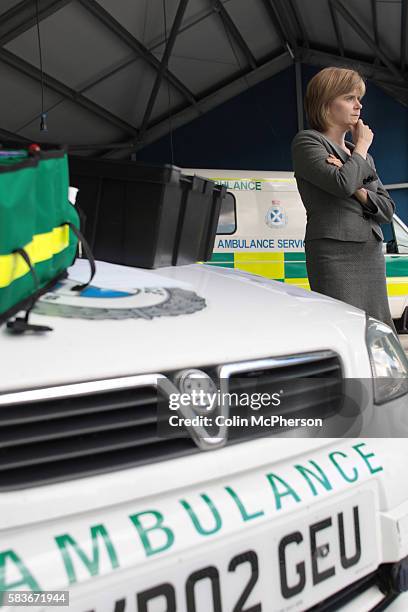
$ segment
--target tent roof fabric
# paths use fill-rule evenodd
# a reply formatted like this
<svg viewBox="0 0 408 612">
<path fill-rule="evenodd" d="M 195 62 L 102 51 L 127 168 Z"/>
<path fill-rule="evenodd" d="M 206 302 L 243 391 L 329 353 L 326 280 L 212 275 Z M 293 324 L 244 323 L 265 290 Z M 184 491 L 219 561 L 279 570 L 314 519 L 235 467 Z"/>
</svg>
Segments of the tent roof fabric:
<svg viewBox="0 0 408 612">
<path fill-rule="evenodd" d="M 2 0 L 0 10 L 0 76 L 2 84 L 0 138 L 24 138 L 37 141 L 64 142 L 77 147 L 112 143 L 116 146 L 105 151 L 105 155 L 122 155 L 146 145 L 260 82 L 298 62 L 318 66 L 338 65 L 354 67 L 403 105 L 408 106 L 408 0 L 250 0 L 72 0 Z M 39 132 L 42 80 L 44 85 L 44 107 L 48 114 L 49 132 Z M 40 69 L 38 29 L 40 33 L 43 73 Z"/>
</svg>

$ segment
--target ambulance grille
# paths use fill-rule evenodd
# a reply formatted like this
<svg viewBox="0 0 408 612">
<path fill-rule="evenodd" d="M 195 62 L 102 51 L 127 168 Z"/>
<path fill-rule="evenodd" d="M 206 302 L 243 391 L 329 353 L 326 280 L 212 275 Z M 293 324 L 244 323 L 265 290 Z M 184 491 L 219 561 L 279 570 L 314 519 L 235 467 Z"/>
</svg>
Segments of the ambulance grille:
<svg viewBox="0 0 408 612">
<path fill-rule="evenodd" d="M 259 361 L 246 369 L 239 363 L 239 371 L 230 371 L 228 378 L 227 391 L 235 398 L 230 407 L 230 416 L 237 414 L 244 416 L 283 417 L 287 422 L 291 419 L 322 419 L 326 428 L 330 418 L 339 414 L 348 398 L 354 403 L 358 381 L 343 378 L 341 362 L 338 356 L 329 350 L 314 354 Z M 252 438 L 257 435 L 264 435 L 269 430 L 264 427 L 230 427 L 228 436 L 231 441 Z M 279 404 L 258 407 L 256 410 L 242 406 L 240 399 L 244 395 L 253 398 L 262 394 L 269 397 L 274 395 Z M 346 433 L 341 429 L 350 427 L 351 419 L 337 420 L 334 431 L 327 431 L 327 435 L 338 437 Z M 270 430 L 270 435 L 291 429 L 292 427 L 285 424 Z"/>
<path fill-rule="evenodd" d="M 157 408 L 160 391 L 154 386 L 144 386 L 54 397 L 36 398 L 32 401 L 16 402 L 7 405 L 0 395 L 0 491 L 31 487 L 139 466 L 199 451 L 189 437 L 166 440 L 157 436 Z M 46 390 L 56 394 L 60 388 Z M 80 388 L 90 383 L 71 386 Z M 34 395 L 41 395 L 40 389 Z"/>
<path fill-rule="evenodd" d="M 199 452 L 198 447 L 187 432 L 180 429 L 170 437 L 160 437 L 158 430 L 159 400 L 167 402 L 169 393 L 175 390 L 170 378 L 160 374 L 153 374 L 81 383 L 0 395 L 0 491 L 19 489 L 75 479 L 149 464 Z M 228 391 L 271 393 L 290 383 L 289 400 L 279 408 L 279 413 L 289 417 L 318 415 L 325 419 L 337 412 L 341 406 L 342 368 L 338 356 L 328 350 L 317 353 L 228 365 L 211 370 L 214 380 L 218 375 L 222 387 L 224 373 L 228 369 Z M 254 438 L 259 432 L 244 428 L 229 428 L 228 441 L 237 442 Z M 329 437 L 338 437 L 343 433 L 336 429 Z M 328 391 L 333 402 L 326 402 Z M 232 405 L 230 415 L 235 411 Z"/>
</svg>

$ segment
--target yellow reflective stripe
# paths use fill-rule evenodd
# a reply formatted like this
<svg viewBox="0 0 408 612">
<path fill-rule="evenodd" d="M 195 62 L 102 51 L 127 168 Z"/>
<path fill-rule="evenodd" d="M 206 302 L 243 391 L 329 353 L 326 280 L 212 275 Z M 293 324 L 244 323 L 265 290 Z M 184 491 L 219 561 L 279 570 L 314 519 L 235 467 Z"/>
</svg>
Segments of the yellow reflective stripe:
<svg viewBox="0 0 408 612">
<path fill-rule="evenodd" d="M 284 254 L 282 251 L 278 252 L 240 251 L 234 251 L 234 267 L 245 271 L 251 273 L 260 275 L 270 279 L 284 279 Z"/>
<path fill-rule="evenodd" d="M 241 251 L 234 251 L 234 260 L 238 262 L 258 262 L 256 261 L 264 262 L 262 261 L 284 262 L 284 252 L 273 252 Z"/>
<path fill-rule="evenodd" d="M 49 259 L 69 246 L 69 225 L 63 225 L 63 226 L 55 228 L 52 231 L 34 236 L 32 241 L 23 247 L 29 256 L 32 263 L 35 264 Z M 15 254 L 0 255 L 0 288 L 5 287 L 15 280 L 23 276 L 29 272 L 29 268 L 19 253 Z"/>
<path fill-rule="evenodd" d="M 279 276 L 280 272 L 280 268 L 276 265 L 260 264 L 253 263 L 255 264 L 239 264 L 235 265 L 235 268 L 245 271 L 249 273 L 259 275 L 269 279 L 274 279 L 283 278 Z"/>
<path fill-rule="evenodd" d="M 262 252 L 234 251 L 234 267 L 245 271 L 251 273 L 260 275 L 270 279 L 284 279 L 284 252 Z"/>
<path fill-rule="evenodd" d="M 388 295 L 392 297 L 408 295 L 408 277 L 391 277 L 387 279 L 387 291 Z"/>
<path fill-rule="evenodd" d="M 292 284 L 305 289 L 309 289 L 310 291 L 310 285 L 308 280 L 305 276 L 305 278 L 301 277 L 302 278 L 285 278 L 285 283 Z"/>
<path fill-rule="evenodd" d="M 234 267 L 241 270 L 251 273 L 256 274 L 272 279 L 283 279 L 284 271 L 284 263 L 274 263 L 252 262 L 254 263 L 235 262 Z"/>
</svg>

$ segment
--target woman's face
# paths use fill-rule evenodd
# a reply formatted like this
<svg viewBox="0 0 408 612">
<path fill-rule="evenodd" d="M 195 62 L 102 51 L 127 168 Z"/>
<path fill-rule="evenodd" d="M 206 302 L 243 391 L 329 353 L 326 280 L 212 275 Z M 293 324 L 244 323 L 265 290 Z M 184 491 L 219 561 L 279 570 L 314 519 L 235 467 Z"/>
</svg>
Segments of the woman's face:
<svg viewBox="0 0 408 612">
<path fill-rule="evenodd" d="M 347 131 L 358 122 L 362 105 L 360 101 L 360 96 L 356 89 L 354 91 L 338 96 L 329 104 L 328 111 L 328 119 L 333 126 L 337 126 Z"/>
</svg>

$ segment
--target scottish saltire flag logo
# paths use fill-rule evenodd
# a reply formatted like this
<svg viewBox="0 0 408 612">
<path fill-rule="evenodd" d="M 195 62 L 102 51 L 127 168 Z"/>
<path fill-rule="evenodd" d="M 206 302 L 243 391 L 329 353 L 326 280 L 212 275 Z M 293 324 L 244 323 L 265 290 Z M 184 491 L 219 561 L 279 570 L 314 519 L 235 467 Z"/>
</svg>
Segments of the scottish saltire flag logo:
<svg viewBox="0 0 408 612">
<path fill-rule="evenodd" d="M 287 226 L 287 216 L 285 211 L 283 207 L 279 203 L 273 202 L 273 204 L 267 211 L 265 220 L 267 225 L 272 228 L 279 228 Z"/>
</svg>

